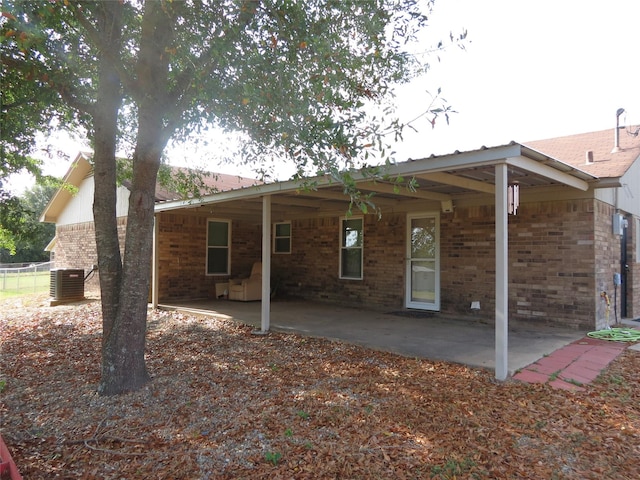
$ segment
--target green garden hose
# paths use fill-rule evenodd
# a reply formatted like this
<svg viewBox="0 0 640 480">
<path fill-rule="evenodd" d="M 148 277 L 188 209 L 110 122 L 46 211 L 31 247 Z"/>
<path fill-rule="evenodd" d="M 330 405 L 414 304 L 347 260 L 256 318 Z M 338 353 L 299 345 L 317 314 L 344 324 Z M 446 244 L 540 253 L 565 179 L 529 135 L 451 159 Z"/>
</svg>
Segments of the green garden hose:
<svg viewBox="0 0 640 480">
<path fill-rule="evenodd" d="M 640 342 L 640 331 L 635 329 L 613 328 L 606 329 L 587 333 L 588 337 L 604 340 L 616 341 L 625 342 Z"/>
</svg>

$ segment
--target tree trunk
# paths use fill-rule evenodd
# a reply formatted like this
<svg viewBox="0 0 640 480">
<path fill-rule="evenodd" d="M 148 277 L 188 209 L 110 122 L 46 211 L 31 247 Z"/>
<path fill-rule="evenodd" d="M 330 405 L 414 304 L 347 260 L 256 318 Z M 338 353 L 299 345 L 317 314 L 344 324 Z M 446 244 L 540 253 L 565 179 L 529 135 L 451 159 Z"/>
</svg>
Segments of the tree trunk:
<svg viewBox="0 0 640 480">
<path fill-rule="evenodd" d="M 117 297 L 109 297 L 113 302 L 103 306 L 103 326 L 102 379 L 98 393 L 112 395 L 138 390 L 150 380 L 145 361 L 147 311 L 151 272 L 156 181 L 162 152 L 167 141 L 162 123 L 169 108 L 166 103 L 168 64 L 165 49 L 172 30 L 167 17 L 159 2 L 146 2 L 137 74 L 138 85 L 141 93 L 138 103 L 138 131 L 133 162 L 133 176 L 131 184 L 124 253 L 121 278 L 106 286 L 113 288 L 117 283 L 119 288 L 108 294 L 117 293 Z"/>
<path fill-rule="evenodd" d="M 108 62 L 101 62 L 98 77 L 97 97 L 93 114 L 94 132 L 94 200 L 93 209 L 101 295 L 103 332 L 102 345 L 102 381 L 98 388 L 99 394 L 112 394 L 110 378 L 114 370 L 109 353 L 110 340 L 116 327 L 116 321 L 120 307 L 120 295 L 122 280 L 122 263 L 116 213 L 116 194 L 117 176 L 116 155 L 118 114 L 122 98 L 121 86 L 117 73 Z M 98 30 L 106 43 L 119 51 L 122 35 L 122 6 L 117 2 L 104 2 L 102 8 L 96 9 Z"/>
</svg>

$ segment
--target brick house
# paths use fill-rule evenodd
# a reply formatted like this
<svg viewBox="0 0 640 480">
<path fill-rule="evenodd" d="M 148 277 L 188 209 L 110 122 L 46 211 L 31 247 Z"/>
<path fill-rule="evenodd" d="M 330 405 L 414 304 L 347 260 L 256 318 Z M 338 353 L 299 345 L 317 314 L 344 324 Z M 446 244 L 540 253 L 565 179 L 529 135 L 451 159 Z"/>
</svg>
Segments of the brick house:
<svg viewBox="0 0 640 480">
<path fill-rule="evenodd" d="M 91 153 L 79 152 L 62 180 L 66 186 L 59 189 L 46 207 L 40 218 L 41 222 L 56 223 L 56 235 L 47 248 L 50 252 L 56 268 L 83 268 L 86 274 L 97 262 L 97 258 L 92 209 L 93 205 L 94 185 L 93 169 L 90 161 Z M 227 174 L 214 174 L 201 178 L 207 188 L 222 191 L 237 188 L 242 188 L 259 183 L 255 180 Z M 124 182 L 117 189 L 116 215 L 121 249 L 124 249 L 124 244 L 129 194 L 128 183 Z M 156 202 L 179 198 L 180 194 L 158 184 L 156 191 Z M 86 279 L 89 287 L 98 287 L 97 276 Z M 175 173 L 183 170 L 174 168 Z"/>
<path fill-rule="evenodd" d="M 279 293 L 310 300 L 389 309 L 415 309 L 462 315 L 471 313 L 496 323 L 496 355 L 505 355 L 508 319 L 594 330 L 617 318 L 640 317 L 640 135 L 632 136 L 633 130 L 614 129 L 535 142 L 517 143 L 402 162 L 391 166 L 388 174 L 416 179 L 418 189 L 398 188 L 391 183 L 360 178 L 357 185 L 362 193 L 374 193 L 373 200 L 383 213 L 346 216 L 348 201 L 340 185 L 328 178 L 317 178 L 315 191 L 301 189 L 297 182 L 284 182 L 231 189 L 196 200 L 157 199 L 156 209 L 153 304 L 216 297 L 216 284 L 225 284 L 230 278 L 248 274 L 254 262 L 263 262 L 263 329 L 269 326 L 269 291 L 276 285 Z M 72 212 L 87 202 L 83 185 L 77 195 L 62 202 L 52 201 L 42 219 L 56 222 L 55 266 L 77 266 L 93 242 L 91 219 L 86 215 L 74 223 Z M 609 313 L 603 292 L 610 300 Z"/>
</svg>

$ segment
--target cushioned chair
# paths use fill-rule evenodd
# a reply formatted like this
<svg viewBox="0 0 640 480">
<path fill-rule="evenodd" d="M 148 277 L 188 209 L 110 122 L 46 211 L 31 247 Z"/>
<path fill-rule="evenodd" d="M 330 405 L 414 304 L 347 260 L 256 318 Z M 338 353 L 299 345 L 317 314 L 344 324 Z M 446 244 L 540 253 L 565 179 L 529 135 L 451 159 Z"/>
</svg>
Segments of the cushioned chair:
<svg viewBox="0 0 640 480">
<path fill-rule="evenodd" d="M 231 279 L 229 287 L 229 300 L 248 301 L 261 300 L 262 282 L 262 267 L 261 262 L 255 262 L 252 267 L 251 273 L 249 278 L 241 279 Z"/>
</svg>

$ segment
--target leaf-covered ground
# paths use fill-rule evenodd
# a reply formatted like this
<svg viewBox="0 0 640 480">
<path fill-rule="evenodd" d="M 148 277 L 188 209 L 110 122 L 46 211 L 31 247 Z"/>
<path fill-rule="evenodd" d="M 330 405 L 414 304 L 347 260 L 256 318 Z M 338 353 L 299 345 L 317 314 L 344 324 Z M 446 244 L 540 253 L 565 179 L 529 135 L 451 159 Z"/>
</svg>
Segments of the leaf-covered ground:
<svg viewBox="0 0 640 480">
<path fill-rule="evenodd" d="M 640 352 L 626 351 L 585 392 L 571 393 L 540 385 L 494 381 L 491 372 L 423 359 L 412 359 L 331 341 L 286 334 L 252 335 L 250 327 L 218 319 L 158 311 L 150 312 L 147 362 L 154 381 L 140 391 L 117 397 L 96 396 L 100 361 L 100 309 L 97 301 L 72 306 L 46 307 L 43 297 L 2 302 L 1 306 L 0 397 L 1 433 L 25 479 L 325 479 L 467 479 L 525 478 L 530 479 L 640 479 Z"/>
</svg>

